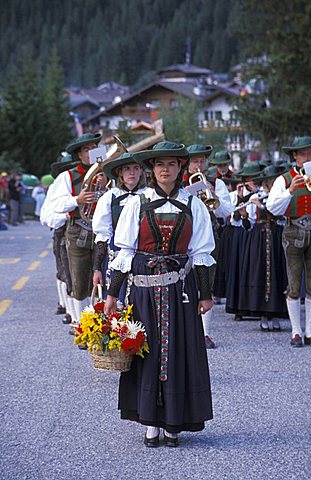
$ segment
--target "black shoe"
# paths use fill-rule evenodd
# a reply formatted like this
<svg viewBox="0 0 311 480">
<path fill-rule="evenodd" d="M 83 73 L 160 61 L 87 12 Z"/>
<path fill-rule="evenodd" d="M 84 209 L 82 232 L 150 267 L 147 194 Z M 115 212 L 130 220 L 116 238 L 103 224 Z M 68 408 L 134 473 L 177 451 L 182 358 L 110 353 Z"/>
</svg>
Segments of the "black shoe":
<svg viewBox="0 0 311 480">
<path fill-rule="evenodd" d="M 294 347 L 302 347 L 303 345 L 301 335 L 300 337 L 297 333 L 291 340 L 290 345 Z"/>
<path fill-rule="evenodd" d="M 234 320 L 237 321 L 242 321 L 243 319 L 244 318 L 240 315 L 235 315 L 235 316 Z"/>
<path fill-rule="evenodd" d="M 144 445 L 147 447 L 155 448 L 159 446 L 160 445 L 159 440 L 159 434 L 155 437 L 151 438 L 147 438 L 147 436 L 145 436 L 144 441 Z"/>
<path fill-rule="evenodd" d="M 267 320 L 262 320 L 260 323 L 260 327 L 262 331 L 269 331 L 269 325 Z"/>
<path fill-rule="evenodd" d="M 307 345 L 311 345 L 311 337 L 308 337 L 304 336 L 304 344 Z"/>
<path fill-rule="evenodd" d="M 215 347 L 215 343 L 211 337 L 207 336 L 205 336 L 205 345 L 206 349 L 214 349 Z"/>
<path fill-rule="evenodd" d="M 57 309 L 55 313 L 57 315 L 62 314 L 66 314 L 66 308 L 59 304 L 58 303 Z"/>
<path fill-rule="evenodd" d="M 273 319 L 272 322 L 272 327 L 273 331 L 281 331 L 281 327 L 278 319 Z"/>
<path fill-rule="evenodd" d="M 78 348 L 81 350 L 87 350 L 87 345 L 85 344 L 78 344 Z"/>
<path fill-rule="evenodd" d="M 72 318 L 71 318 L 70 314 L 66 314 L 63 320 L 62 321 L 63 324 L 70 324 L 72 322 Z"/>
<path fill-rule="evenodd" d="M 165 435 L 165 433 L 164 432 L 163 441 L 164 445 L 168 447 L 178 447 L 179 444 L 178 437 L 174 438 L 169 437 Z"/>
</svg>

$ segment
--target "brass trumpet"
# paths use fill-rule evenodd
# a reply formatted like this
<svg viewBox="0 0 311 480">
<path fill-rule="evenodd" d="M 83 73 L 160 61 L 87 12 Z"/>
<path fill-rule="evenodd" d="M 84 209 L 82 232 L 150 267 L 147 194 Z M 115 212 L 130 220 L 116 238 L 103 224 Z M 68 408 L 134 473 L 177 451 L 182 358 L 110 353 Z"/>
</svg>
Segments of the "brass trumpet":
<svg viewBox="0 0 311 480">
<path fill-rule="evenodd" d="M 88 192 L 94 192 L 94 200 L 92 203 L 84 205 L 80 212 L 83 220 L 90 225 L 92 224 L 92 220 L 95 209 L 98 201 L 100 197 L 104 194 L 108 187 L 110 182 L 108 182 L 104 189 L 102 186 L 102 162 L 95 162 L 85 175 L 82 186 L 82 189 L 86 187 Z M 116 142 L 111 146 L 106 155 L 106 159 L 113 159 L 119 157 L 123 153 L 127 152 L 126 148 L 121 141 L 117 136 L 113 136 Z"/>
<path fill-rule="evenodd" d="M 302 167 L 299 171 L 300 174 L 304 179 L 306 187 L 310 192 L 311 190 L 311 176 L 306 175 L 304 168 Z"/>
<path fill-rule="evenodd" d="M 205 176 L 202 172 L 198 171 L 189 177 L 189 184 L 190 186 L 200 181 L 200 188 L 202 185 L 202 188 L 198 189 L 196 193 L 197 197 L 202 201 L 209 211 L 216 210 L 220 205 L 219 199 L 215 193 L 214 189 L 210 183 L 207 180 Z"/>
</svg>

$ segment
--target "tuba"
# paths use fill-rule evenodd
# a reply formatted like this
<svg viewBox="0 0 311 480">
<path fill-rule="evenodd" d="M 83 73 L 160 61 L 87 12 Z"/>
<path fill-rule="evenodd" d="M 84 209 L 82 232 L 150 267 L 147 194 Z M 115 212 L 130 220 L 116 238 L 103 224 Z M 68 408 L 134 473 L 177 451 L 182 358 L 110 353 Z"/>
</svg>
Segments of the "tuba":
<svg viewBox="0 0 311 480">
<path fill-rule="evenodd" d="M 303 176 L 305 183 L 306 187 L 310 192 L 311 190 L 311 176 L 308 176 L 305 172 L 304 168 L 302 167 L 299 171 L 300 175 Z"/>
<path fill-rule="evenodd" d="M 210 212 L 216 209 L 221 205 L 219 199 L 215 193 L 214 189 L 210 183 L 207 180 L 205 176 L 202 172 L 198 171 L 189 177 L 189 182 L 190 186 L 199 181 L 202 188 L 198 189 L 196 193 L 197 197 L 202 200 L 205 205 Z"/>
<path fill-rule="evenodd" d="M 84 204 L 80 211 L 81 217 L 88 225 L 91 225 L 94 212 L 98 201 L 100 197 L 104 194 L 111 182 L 110 180 L 103 189 L 102 182 L 102 164 L 105 162 L 95 162 L 92 166 L 88 171 L 85 176 L 82 185 L 82 189 L 86 187 L 88 192 L 94 192 L 94 200 L 92 203 Z M 118 157 L 123 153 L 127 152 L 126 148 L 119 138 L 117 136 L 113 136 L 115 142 L 109 149 L 106 155 L 106 160 L 110 159 L 110 160 L 114 159 Z"/>
</svg>

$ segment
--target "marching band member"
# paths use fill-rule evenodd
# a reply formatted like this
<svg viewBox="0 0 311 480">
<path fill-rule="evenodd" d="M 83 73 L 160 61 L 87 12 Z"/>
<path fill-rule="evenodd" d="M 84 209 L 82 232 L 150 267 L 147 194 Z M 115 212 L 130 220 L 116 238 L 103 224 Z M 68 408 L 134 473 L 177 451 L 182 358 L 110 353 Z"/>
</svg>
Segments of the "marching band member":
<svg viewBox="0 0 311 480">
<path fill-rule="evenodd" d="M 232 177 L 234 173 L 230 168 L 231 160 L 231 155 L 229 151 L 223 150 L 225 151 L 221 151 L 215 152 L 214 158 L 211 158 L 209 162 L 210 166 L 213 166 L 217 167 L 217 171 L 215 177 L 224 180 L 230 180 Z M 230 191 L 232 190 L 232 186 L 231 186 L 230 182 L 226 182 Z"/>
<path fill-rule="evenodd" d="M 66 227 L 66 241 L 72 285 L 72 297 L 74 298 L 75 312 L 75 321 L 71 322 L 75 324 L 79 322 L 81 312 L 88 303 L 88 298 L 92 288 L 92 276 L 94 236 L 91 227 L 81 217 L 81 210 L 85 204 L 94 202 L 94 192 L 87 192 L 87 188 L 82 188 L 84 177 L 90 167 L 89 158 L 89 151 L 97 146 L 102 138 L 100 134 L 86 133 L 71 142 L 66 148 L 67 153 L 72 155 L 73 161 L 80 161 L 75 167 L 67 171 L 60 173 L 55 181 L 52 201 L 55 212 L 62 213 L 68 213 L 69 217 Z"/>
<path fill-rule="evenodd" d="M 106 301 L 106 314 L 115 312 L 120 285 L 131 271 L 132 279 L 129 301 L 133 304 L 134 317 L 145 325 L 150 352 L 143 359 L 135 357 L 130 372 L 122 373 L 120 378 L 119 403 L 121 418 L 137 421 L 147 426 L 144 443 L 148 447 L 157 447 L 159 443 L 159 429 L 164 428 L 164 445 L 175 448 L 178 444 L 178 433 L 182 431 L 201 431 L 204 427 L 204 421 L 212 419 L 212 408 L 209 373 L 201 319 L 199 315 L 209 310 L 213 306 L 208 278 L 208 268 L 215 263 L 211 253 L 214 249 L 214 241 L 209 213 L 201 201 L 180 188 L 183 168 L 187 166 L 189 157 L 185 146 L 170 142 L 160 142 L 150 150 L 134 154 L 136 160 L 152 169 L 152 188 L 148 188 L 143 194 L 135 196 L 128 201 L 121 214 L 115 233 L 115 243 L 121 250 L 111 265 L 115 271 Z"/>
<path fill-rule="evenodd" d="M 235 191 L 230 192 L 231 200 L 234 206 L 234 210 L 231 216 L 230 223 L 234 228 L 231 233 L 230 260 L 228 270 L 228 274 L 226 286 L 226 312 L 235 314 L 235 320 L 242 320 L 242 315 L 239 308 L 240 286 L 242 279 L 242 272 L 246 239 L 250 229 L 255 222 L 256 216 L 256 207 L 252 204 L 247 204 L 251 195 L 257 192 L 259 187 L 254 180 L 259 177 L 261 171 L 258 163 L 246 163 L 241 171 L 236 173 L 236 176 L 240 178 L 242 182 L 238 185 Z M 245 204 L 241 209 L 240 207 Z"/>
<path fill-rule="evenodd" d="M 99 283 L 105 287 L 106 283 L 106 275 L 108 267 L 107 263 L 109 255 L 108 254 L 108 249 L 115 257 L 119 249 L 114 245 L 114 233 L 121 213 L 128 200 L 134 195 L 138 195 L 142 193 L 146 190 L 144 173 L 141 165 L 137 163 L 132 153 L 124 153 L 116 159 L 109 159 L 103 163 L 103 171 L 107 177 L 116 181 L 116 186 L 107 191 L 98 201 L 93 217 L 92 225 L 93 231 L 96 236 L 95 241 L 95 251 L 93 269 L 93 285 L 95 286 Z M 123 301 L 124 289 L 123 290 L 120 300 Z"/>
<path fill-rule="evenodd" d="M 65 242 L 65 231 L 67 218 L 67 214 L 55 212 L 51 203 L 51 199 L 53 196 L 53 190 L 55 185 L 54 183 L 49 186 L 45 200 L 41 209 L 40 218 L 41 224 L 49 227 L 53 232 L 53 251 L 56 262 L 56 276 L 57 288 L 59 299 L 59 305 L 65 307 L 60 310 L 58 306 L 56 313 L 66 313 L 63 323 L 68 324 L 75 318 L 75 312 L 73 302 L 73 300 L 70 295 L 72 287 L 68 258 Z M 69 162 L 67 157 L 62 157 L 59 161 L 52 164 L 51 169 L 52 175 L 55 179 L 60 172 L 72 166 L 71 156 Z"/>
<path fill-rule="evenodd" d="M 245 241 L 237 307 L 239 315 L 255 317 L 261 317 L 260 328 L 264 331 L 270 331 L 268 320 L 272 320 L 272 330 L 277 332 L 281 329 L 279 319 L 288 317 L 284 293 L 287 281 L 284 255 L 281 242 L 284 221 L 284 217 L 274 216 L 266 210 L 267 197 L 275 179 L 280 173 L 286 171 L 285 167 L 268 166 L 264 168 L 257 182 L 261 178 L 263 190 L 260 194 L 253 194 L 248 201 L 255 206 L 256 220 L 249 231 Z"/>
<path fill-rule="evenodd" d="M 231 215 L 233 208 L 228 190 L 224 182 L 219 178 L 213 178 L 209 183 L 209 188 L 213 189 L 219 201 L 219 206 L 210 213 L 211 217 L 215 242 L 215 248 L 212 255 L 216 262 L 221 261 L 218 256 L 220 244 L 220 234 L 219 232 L 224 224 L 227 216 Z M 201 171 L 200 169 L 204 166 L 203 173 L 206 168 L 206 163 L 207 159 L 210 154 L 210 146 L 206 146 L 198 144 L 194 144 L 187 147 L 190 158 L 188 172 L 194 174 Z M 211 349 L 215 348 L 215 343 L 210 334 L 210 328 L 214 312 L 211 308 L 209 311 L 202 315 L 203 326 L 204 328 L 206 349 Z M 209 269 L 209 279 L 211 291 L 213 292 L 213 290 L 216 268 L 216 264 Z"/>
<path fill-rule="evenodd" d="M 305 302 L 306 322 L 304 340 L 304 345 L 311 345 L 311 194 L 300 171 L 304 164 L 311 161 L 311 136 L 295 137 L 291 146 L 283 147 L 283 151 L 290 156 L 291 160 L 295 161 L 296 165 L 285 174 L 278 177 L 274 183 L 267 204 L 267 208 L 273 215 L 286 215 L 286 223 L 283 233 L 283 247 L 285 253 L 288 279 L 287 296 L 287 306 L 292 328 L 291 346 L 296 347 L 303 347 L 301 320 L 301 306 L 300 295 L 303 271 L 305 276 L 306 297 Z"/>
</svg>

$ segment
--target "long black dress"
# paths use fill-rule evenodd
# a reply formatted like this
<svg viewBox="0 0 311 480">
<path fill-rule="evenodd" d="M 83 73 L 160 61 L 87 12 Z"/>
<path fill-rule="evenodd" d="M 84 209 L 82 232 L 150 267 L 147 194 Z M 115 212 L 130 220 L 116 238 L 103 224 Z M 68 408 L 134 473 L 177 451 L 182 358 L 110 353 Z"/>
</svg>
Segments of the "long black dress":
<svg viewBox="0 0 311 480">
<path fill-rule="evenodd" d="M 213 418 L 209 372 L 201 318 L 197 313 L 198 289 L 193 270 L 186 277 L 184 283 L 180 280 L 172 284 L 154 287 L 139 287 L 132 283 L 129 300 L 133 304 L 135 320 L 143 322 L 146 330 L 150 352 L 144 359 L 135 356 L 130 372 L 120 374 L 119 407 L 121 411 L 121 418 L 137 421 L 145 425 L 161 427 L 172 433 L 184 431 L 198 431 L 204 429 L 204 421 Z M 186 267 L 189 258 L 187 252 L 192 233 L 193 221 L 191 207 L 180 203 L 182 211 L 178 213 L 154 213 L 153 202 L 141 204 L 140 221 L 137 250 L 132 262 L 131 273 L 135 275 L 155 275 L 173 271 L 177 272 Z M 186 293 L 190 303 L 183 303 Z"/>
</svg>

